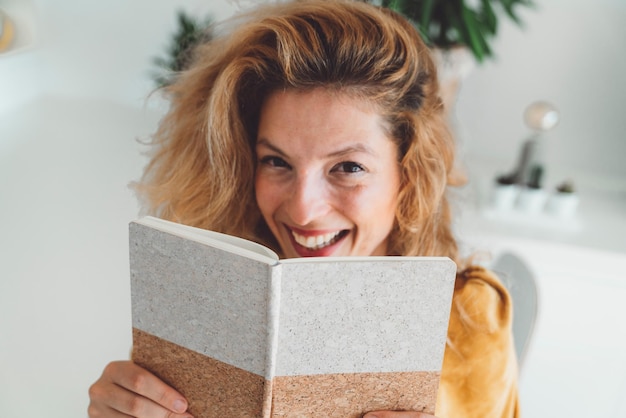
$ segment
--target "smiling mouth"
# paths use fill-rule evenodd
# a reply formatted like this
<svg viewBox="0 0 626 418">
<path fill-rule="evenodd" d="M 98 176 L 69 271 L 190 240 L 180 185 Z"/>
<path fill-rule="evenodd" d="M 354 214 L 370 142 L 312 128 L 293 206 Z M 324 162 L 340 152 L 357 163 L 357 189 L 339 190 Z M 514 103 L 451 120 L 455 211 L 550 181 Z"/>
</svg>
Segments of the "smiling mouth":
<svg viewBox="0 0 626 418">
<path fill-rule="evenodd" d="M 312 251 L 321 249 L 329 246 L 335 243 L 345 236 L 348 232 L 348 230 L 344 230 L 323 234 L 312 236 L 307 236 L 301 235 L 296 232 L 291 230 L 292 235 L 296 243 L 305 248 Z"/>
</svg>

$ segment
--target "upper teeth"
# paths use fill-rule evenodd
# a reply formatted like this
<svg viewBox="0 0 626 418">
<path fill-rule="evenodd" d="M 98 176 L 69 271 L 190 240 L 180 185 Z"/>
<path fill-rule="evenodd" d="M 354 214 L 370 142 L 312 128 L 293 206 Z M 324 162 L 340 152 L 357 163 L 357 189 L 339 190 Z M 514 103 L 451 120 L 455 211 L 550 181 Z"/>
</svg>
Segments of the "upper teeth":
<svg viewBox="0 0 626 418">
<path fill-rule="evenodd" d="M 296 242 L 301 245 L 307 248 L 312 250 L 319 249 L 328 245 L 332 243 L 336 237 L 340 234 L 341 231 L 338 231 L 315 236 L 304 236 L 292 231 L 293 236 Z"/>
</svg>

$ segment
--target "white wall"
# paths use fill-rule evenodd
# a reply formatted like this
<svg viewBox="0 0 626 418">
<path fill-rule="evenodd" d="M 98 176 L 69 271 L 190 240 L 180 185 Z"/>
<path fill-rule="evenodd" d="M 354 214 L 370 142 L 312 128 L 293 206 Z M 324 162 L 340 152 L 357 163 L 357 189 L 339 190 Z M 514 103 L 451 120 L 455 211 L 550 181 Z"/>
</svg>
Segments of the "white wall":
<svg viewBox="0 0 626 418">
<path fill-rule="evenodd" d="M 472 72 L 463 85 L 459 98 L 457 110 L 460 137 L 466 153 L 471 156 L 505 161 L 504 170 L 513 169 L 521 142 L 529 133 L 522 120 L 523 110 L 533 101 L 546 100 L 554 104 L 561 112 L 561 124 L 545 135 L 545 146 L 548 175 L 552 171 L 576 180 L 582 172 L 615 185 L 623 190 L 626 186 L 626 165 L 622 163 L 626 151 L 626 119 L 623 115 L 623 102 L 626 97 L 626 25 L 626 2 L 619 0 L 538 0 L 536 10 L 525 11 L 522 16 L 525 23 L 523 30 L 509 23 L 501 26 L 502 32 L 495 45 L 496 58 Z"/>
<path fill-rule="evenodd" d="M 127 223 L 137 216 L 138 207 L 127 183 L 139 177 L 144 162 L 138 140 L 153 132 L 161 112 L 145 99 L 153 86 L 148 74 L 153 56 L 161 54 L 175 25 L 175 10 L 182 7 L 190 11 L 214 11 L 224 16 L 233 11 L 226 1 L 122 1 L 44 0 L 29 4 L 16 0 L 10 6 L 23 4 L 36 11 L 36 43 L 23 50 L 0 57 L 0 417 L 86 417 L 87 390 L 110 360 L 128 358 L 131 345 L 128 264 Z"/>
<path fill-rule="evenodd" d="M 126 184 L 139 176 L 144 162 L 136 138 L 151 134 L 161 113 L 158 107 L 144 101 L 152 87 L 149 75 L 152 57 L 161 54 L 175 25 L 175 9 L 182 8 L 200 13 L 213 12 L 219 19 L 230 15 L 235 8 L 226 0 L 129 1 L 59 0 L 0 0 L 0 6 L 8 10 L 21 4 L 32 12 L 36 38 L 30 48 L 0 57 L 0 417 L 85 417 L 88 387 L 109 360 L 127 357 L 130 346 L 129 298 L 126 223 L 137 215 L 137 205 Z M 626 118 L 621 117 L 621 102 L 625 97 L 624 66 L 626 6 L 618 0 L 538 0 L 538 11 L 524 13 L 525 31 L 505 24 L 495 49 L 499 58 L 474 71 L 464 83 L 457 109 L 465 153 L 476 159 L 478 155 L 512 163 L 524 133 L 520 112 L 534 99 L 548 99 L 562 109 L 562 122 L 550 137 L 550 158 L 562 166 L 588 169 L 619 184 L 625 178 L 626 168 L 620 161 L 626 153 L 623 134 Z"/>
<path fill-rule="evenodd" d="M 580 168 L 604 176 L 625 178 L 626 168 L 620 157 L 626 153 L 626 118 L 621 117 L 621 100 L 626 97 L 626 82 L 622 76 L 626 71 L 626 25 L 626 3 L 622 0 L 539 0 L 535 10 L 526 10 L 521 13 L 526 26 L 521 29 L 505 21 L 495 45 L 496 59 L 488 62 L 470 74 L 461 91 L 457 109 L 463 147 L 469 155 L 508 160 L 512 165 L 521 141 L 528 133 L 522 122 L 522 112 L 530 102 L 541 99 L 554 103 L 562 112 L 561 123 L 546 139 L 548 161 L 573 173 Z M 0 113 L 43 93 L 59 96 L 109 98 L 139 106 L 152 85 L 148 76 L 152 57 L 161 54 L 174 27 L 173 11 L 180 8 L 203 14 L 210 12 L 219 19 L 229 16 L 236 8 L 229 0 L 163 2 L 133 1 L 102 2 L 71 0 L 5 0 L 0 4 L 32 3 L 37 15 L 36 25 L 37 43 L 34 51 L 0 58 Z M 242 4 L 252 4 L 255 0 L 241 0 Z"/>
<path fill-rule="evenodd" d="M 202 16 L 210 15 L 219 20 L 231 15 L 236 8 L 227 0 L 185 0 L 152 2 L 145 0 L 128 1 L 32 0 L 2 0 L 0 4 L 7 12 L 18 10 L 21 15 L 25 9 L 29 11 L 28 31 L 36 33 L 34 41 L 23 53 L 0 55 L 0 111 L 14 107 L 15 102 L 22 102 L 24 97 L 32 97 L 31 91 L 68 97 L 91 97 L 121 100 L 137 105 L 145 98 L 146 93 L 153 86 L 149 77 L 152 57 L 163 53 L 176 26 L 175 11 L 180 9 Z"/>
</svg>

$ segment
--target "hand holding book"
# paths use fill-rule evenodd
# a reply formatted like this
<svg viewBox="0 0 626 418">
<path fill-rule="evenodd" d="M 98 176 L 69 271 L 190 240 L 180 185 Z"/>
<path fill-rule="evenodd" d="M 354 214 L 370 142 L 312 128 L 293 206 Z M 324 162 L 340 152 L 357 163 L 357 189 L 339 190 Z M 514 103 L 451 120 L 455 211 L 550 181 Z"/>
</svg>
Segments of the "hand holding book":
<svg viewBox="0 0 626 418">
<path fill-rule="evenodd" d="M 109 364 L 101 377 L 91 388 L 96 388 L 97 392 L 90 390 L 93 400 L 97 402 L 99 398 L 103 398 L 104 403 L 110 405 L 113 401 L 118 410 L 130 416 L 141 418 L 167 417 L 174 418 L 194 418 L 186 412 L 188 404 L 184 397 L 173 388 L 167 385 L 151 373 L 129 361 L 118 361 Z M 410 411 L 374 411 L 363 415 L 363 418 L 429 418 L 434 416 L 429 414 Z M 131 399 L 131 394 L 139 395 Z M 94 403 L 93 408 L 98 408 Z"/>
<path fill-rule="evenodd" d="M 96 416 L 99 410 L 109 410 L 114 409 L 129 416 L 140 418 L 168 417 L 187 418 L 194 418 L 187 411 L 188 403 L 184 396 L 148 371 L 131 361 L 115 361 L 108 364 L 100 378 L 90 388 L 89 392 L 91 400 L 89 411 L 90 416 Z"/>
</svg>

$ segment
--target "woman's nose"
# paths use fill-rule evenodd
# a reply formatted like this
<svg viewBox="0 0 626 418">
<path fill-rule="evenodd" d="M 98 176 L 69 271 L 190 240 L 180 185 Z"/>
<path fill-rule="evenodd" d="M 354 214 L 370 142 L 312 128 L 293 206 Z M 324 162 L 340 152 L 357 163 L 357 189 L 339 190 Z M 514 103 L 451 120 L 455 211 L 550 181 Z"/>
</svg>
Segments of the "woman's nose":
<svg viewBox="0 0 626 418">
<path fill-rule="evenodd" d="M 323 217 L 328 214 L 330 205 L 328 204 L 325 184 L 323 180 L 314 175 L 301 174 L 296 177 L 293 184 L 290 198 L 288 200 L 286 209 L 291 221 L 300 226 L 306 226 Z"/>
</svg>

